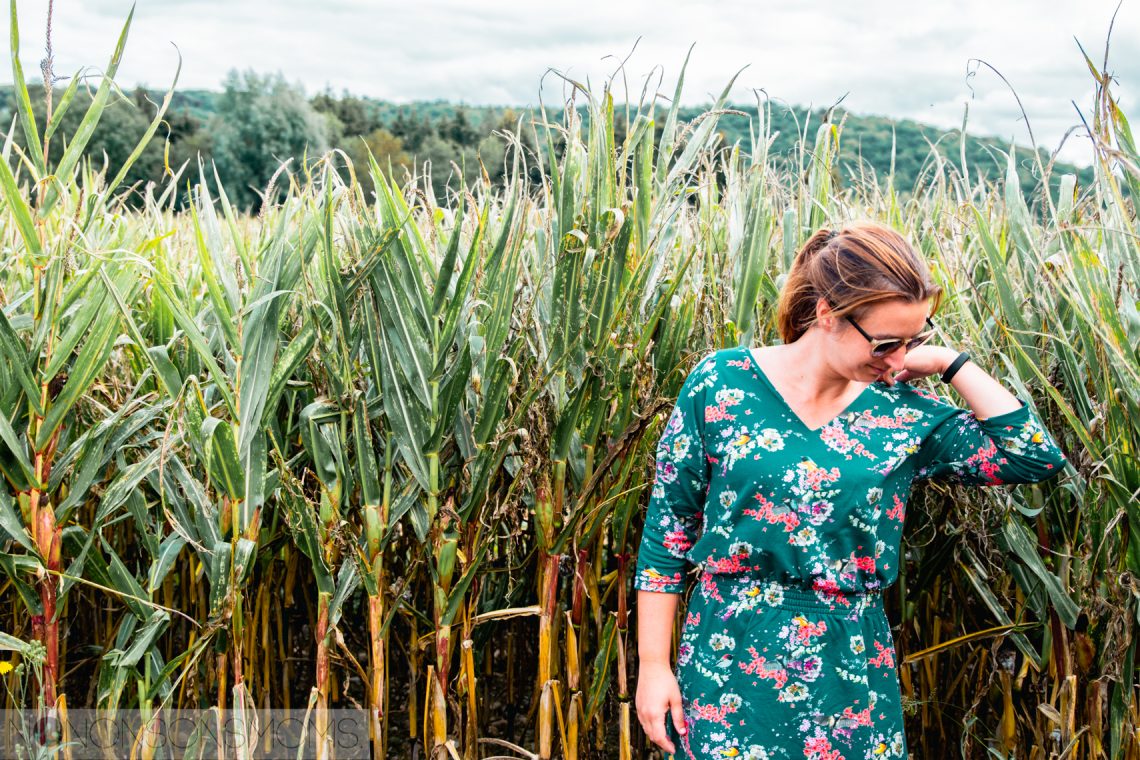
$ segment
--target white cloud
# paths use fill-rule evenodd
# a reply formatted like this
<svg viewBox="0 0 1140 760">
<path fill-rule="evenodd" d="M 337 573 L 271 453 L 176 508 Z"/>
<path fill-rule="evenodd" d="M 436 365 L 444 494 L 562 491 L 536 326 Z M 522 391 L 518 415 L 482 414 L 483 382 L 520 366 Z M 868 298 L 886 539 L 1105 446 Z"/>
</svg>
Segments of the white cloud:
<svg viewBox="0 0 1140 760">
<path fill-rule="evenodd" d="M 607 2 L 592 0 L 548 6 L 515 0 L 382 2 L 363 0 L 275 0 L 139 0 L 118 80 L 125 85 L 166 86 L 174 74 L 179 49 L 184 59 L 179 87 L 217 89 L 229 68 L 279 71 L 311 93 L 326 87 L 402 102 L 438 98 L 470 103 L 535 104 L 541 92 L 548 105 L 561 100 L 564 88 L 556 77 L 543 75 L 550 67 L 598 88 L 637 44 L 625 70 L 632 98 L 638 96 L 647 74 L 665 72 L 661 92 L 669 97 L 688 47 L 696 43 L 686 75 L 685 102 L 703 104 L 719 93 L 734 73 L 747 64 L 733 91 L 735 101 L 753 103 L 755 88 L 793 104 L 829 105 L 846 94 L 845 105 L 852 110 L 957 127 L 968 104 L 970 130 L 1026 142 L 1028 135 L 1010 88 L 981 59 L 1001 72 L 1020 96 L 1039 144 L 1052 150 L 1078 118 L 1072 100 L 1087 114 L 1094 86 L 1073 37 L 1099 62 L 1116 0 L 1090 0 L 1084 4 L 1025 0 L 964 0 L 917 5 L 896 0 L 867 0 L 859 3 L 813 0 Z M 131 5 L 130 0 L 75 0 L 57 4 L 53 38 L 57 73 L 70 73 L 81 66 L 104 66 Z M 1140 75 L 1140 10 L 1123 6 L 1116 21 L 1110 63 L 1126 113 Z M 44 0 L 19 0 L 24 70 L 35 77 L 44 48 Z M 1087 156 L 1087 141 L 1072 138 L 1062 156 L 1082 162 Z"/>
</svg>

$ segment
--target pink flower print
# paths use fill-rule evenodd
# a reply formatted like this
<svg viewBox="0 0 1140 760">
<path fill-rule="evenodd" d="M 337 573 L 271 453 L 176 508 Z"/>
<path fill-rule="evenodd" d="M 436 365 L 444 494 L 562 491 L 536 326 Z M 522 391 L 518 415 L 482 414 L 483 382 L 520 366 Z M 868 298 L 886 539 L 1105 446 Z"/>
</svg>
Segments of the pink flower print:
<svg viewBox="0 0 1140 760">
<path fill-rule="evenodd" d="M 873 724 L 870 707 L 864 709 L 856 713 L 851 706 L 844 708 L 843 715 L 844 717 L 855 721 L 857 725 L 869 726 Z"/>
<path fill-rule="evenodd" d="M 723 598 L 716 585 L 712 570 L 707 570 L 700 575 L 700 589 L 702 594 L 706 599 L 711 598 L 723 602 Z"/>
<path fill-rule="evenodd" d="M 702 705 L 698 699 L 694 699 L 691 704 L 690 710 L 696 719 L 710 721 L 724 726 L 728 729 L 730 726 L 726 719 L 726 715 L 736 712 L 736 705 L 729 703 L 717 706 L 708 704 Z"/>
<path fill-rule="evenodd" d="M 652 568 L 643 569 L 639 574 L 638 581 L 639 586 L 651 591 L 666 591 L 672 586 L 681 582 L 682 576 L 680 572 L 676 572 L 669 576 L 663 574 Z"/>
<path fill-rule="evenodd" d="M 898 494 L 893 494 L 893 501 L 894 505 L 887 513 L 887 517 L 892 520 L 903 522 L 905 515 L 905 502 L 900 498 Z"/>
<path fill-rule="evenodd" d="M 820 439 L 830 448 L 841 453 L 846 453 L 853 448 L 856 442 L 848 436 L 841 423 L 834 421 L 821 429 L 820 434 Z"/>
<path fill-rule="evenodd" d="M 682 526 L 676 526 L 664 535 L 664 546 L 675 556 L 682 555 L 692 547 L 692 543 L 687 534 Z"/>
<path fill-rule="evenodd" d="M 663 483 L 672 483 L 676 481 L 677 477 L 677 468 L 671 461 L 658 461 L 656 472 L 657 478 Z"/>
<path fill-rule="evenodd" d="M 851 606 L 852 602 L 849 594 L 841 589 L 836 581 L 827 578 L 817 577 L 813 580 L 812 588 L 817 594 L 821 600 L 826 602 L 833 607 L 837 603 L 846 607 Z"/>
<path fill-rule="evenodd" d="M 866 448 L 864 444 L 846 433 L 837 422 L 834 429 L 824 428 L 821 438 L 828 447 L 838 452 L 846 455 L 846 459 L 852 459 L 852 455 L 857 455 L 872 461 L 877 460 L 878 456 Z"/>
<path fill-rule="evenodd" d="M 773 680 L 775 689 L 783 689 L 788 679 L 787 669 L 779 660 L 771 661 L 758 653 L 754 647 L 749 647 L 748 651 L 752 658 L 750 662 L 740 662 L 740 667 L 743 672 L 760 677 L 765 680 Z"/>
<path fill-rule="evenodd" d="M 879 653 L 875 658 L 869 658 L 868 662 L 878 667 L 886 667 L 895 668 L 893 649 L 889 647 L 886 647 L 876 640 L 872 642 Z"/>
<path fill-rule="evenodd" d="M 731 421 L 735 420 L 735 415 L 729 413 L 724 405 L 707 405 L 705 408 L 705 422 L 713 422 L 727 420 Z"/>
<path fill-rule="evenodd" d="M 759 509 L 743 509 L 743 513 L 753 517 L 758 520 L 763 520 L 771 524 L 783 524 L 785 532 L 791 532 L 799 526 L 800 521 L 796 512 L 786 504 L 778 505 L 767 499 L 761 494 L 756 494 L 755 498 L 760 504 Z"/>
<path fill-rule="evenodd" d="M 875 428 L 888 429 L 898 429 L 904 427 L 907 422 L 915 421 L 905 415 L 901 416 L 887 415 L 868 415 L 869 423 L 861 423 L 870 425 Z"/>
<path fill-rule="evenodd" d="M 704 561 L 705 568 L 708 574 L 737 573 L 744 572 L 750 569 L 743 560 L 749 556 L 744 551 L 724 558 L 720 558 L 710 557 Z"/>
<path fill-rule="evenodd" d="M 822 468 L 806 456 L 796 465 L 799 471 L 801 488 L 819 491 L 824 483 L 832 483 L 840 478 L 840 470 L 836 466 L 829 469 Z"/>
<path fill-rule="evenodd" d="M 978 449 L 976 454 L 966 460 L 966 464 L 975 466 L 984 477 L 992 484 L 1000 484 L 1004 482 L 998 475 L 1001 465 L 1006 464 L 1008 459 L 1002 457 L 994 461 L 997 451 L 995 443 L 991 440 L 989 444 Z"/>
<path fill-rule="evenodd" d="M 937 393 L 921 386 L 913 386 L 912 390 L 918 395 L 929 400 L 936 401 L 941 400 Z"/>
<path fill-rule="evenodd" d="M 794 627 L 791 632 L 794 639 L 799 643 L 805 645 L 809 644 L 812 637 L 822 636 L 826 632 L 827 628 L 826 622 L 821 620 L 817 623 L 811 622 L 801 614 L 793 619 Z"/>
<path fill-rule="evenodd" d="M 833 749 L 829 739 L 823 734 L 822 730 L 817 728 L 815 735 L 807 738 L 804 747 L 804 754 L 805 760 L 844 760 L 842 754 L 837 750 Z"/>
</svg>

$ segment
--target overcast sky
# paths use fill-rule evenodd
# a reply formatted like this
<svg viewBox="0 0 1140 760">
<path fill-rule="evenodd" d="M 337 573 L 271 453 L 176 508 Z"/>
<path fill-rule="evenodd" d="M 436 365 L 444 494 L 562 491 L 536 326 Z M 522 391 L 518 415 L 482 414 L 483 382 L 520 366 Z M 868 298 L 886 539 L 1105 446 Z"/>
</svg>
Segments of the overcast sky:
<svg viewBox="0 0 1140 760">
<path fill-rule="evenodd" d="M 981 59 L 999 71 L 1017 91 L 1039 146 L 1055 150 L 1067 129 L 1080 121 L 1072 101 L 1088 114 L 1094 87 L 1076 41 L 1099 63 L 1116 0 L 957 0 L 950 2 L 751 0 L 624 2 L 617 0 L 578 0 L 549 5 L 515 0 L 139 0 L 118 79 L 122 86 L 168 87 L 177 66 L 176 45 L 184 62 L 178 87 L 218 89 L 229 68 L 279 71 L 312 94 L 327 87 L 399 102 L 439 98 L 472 104 L 537 104 L 560 104 L 565 87 L 550 68 L 598 89 L 623 57 L 631 97 L 637 98 L 648 75 L 665 77 L 658 91 L 670 97 L 687 50 L 695 43 L 686 77 L 684 103 L 708 103 L 741 67 L 732 99 L 751 104 L 760 88 L 774 98 L 791 104 L 826 106 L 846 94 L 844 105 L 853 112 L 913 119 L 942 126 L 958 126 L 968 103 L 970 131 L 1026 142 L 1029 138 L 1013 94 L 993 71 L 971 59 Z M 56 0 L 53 39 L 57 75 L 83 66 L 104 67 L 131 6 L 130 0 Z M 1117 76 L 1124 111 L 1140 122 L 1132 95 L 1140 90 L 1140 0 L 1123 0 L 1113 32 L 1108 69 Z M 18 0 L 25 76 L 37 78 L 43 50 L 47 0 Z M 1088 141 L 1074 133 L 1061 154 L 1068 160 L 1087 161 Z"/>
</svg>

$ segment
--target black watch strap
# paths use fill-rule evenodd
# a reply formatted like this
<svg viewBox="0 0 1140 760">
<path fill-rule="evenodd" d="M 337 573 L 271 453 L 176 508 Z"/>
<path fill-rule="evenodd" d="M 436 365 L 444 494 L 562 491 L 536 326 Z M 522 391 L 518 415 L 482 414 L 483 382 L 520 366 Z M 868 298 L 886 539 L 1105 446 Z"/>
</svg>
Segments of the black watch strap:
<svg viewBox="0 0 1140 760">
<path fill-rule="evenodd" d="M 941 376 L 942 382 L 949 382 L 956 373 L 970 358 L 968 353 L 963 351 L 956 358 L 949 366 L 945 372 Z"/>
</svg>

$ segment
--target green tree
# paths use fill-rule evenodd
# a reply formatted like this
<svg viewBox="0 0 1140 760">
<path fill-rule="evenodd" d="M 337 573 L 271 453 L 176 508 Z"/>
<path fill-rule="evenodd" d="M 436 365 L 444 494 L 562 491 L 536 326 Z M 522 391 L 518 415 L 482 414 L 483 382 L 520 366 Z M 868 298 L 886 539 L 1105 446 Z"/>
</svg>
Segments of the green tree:
<svg viewBox="0 0 1140 760">
<path fill-rule="evenodd" d="M 329 148 L 329 125 L 327 119 L 313 108 L 300 89 L 287 83 L 280 74 L 262 77 L 252 71 L 241 73 L 232 70 L 227 77 L 223 94 L 218 101 L 216 114 L 211 120 L 213 158 L 231 199 L 241 207 L 258 208 L 266 186 L 283 161 L 290 159 L 299 160 L 305 155 L 313 157 L 323 154 Z M 284 192 L 284 183 L 278 183 L 276 193 L 279 198 Z"/>
<path fill-rule="evenodd" d="M 406 173 L 413 169 L 413 159 L 404 149 L 402 140 L 384 128 L 377 128 L 367 135 L 348 137 L 339 146 L 351 160 L 358 180 L 366 198 L 371 201 L 375 187 L 370 170 L 369 153 L 373 156 L 381 171 L 387 175 L 389 171 L 399 180 L 403 179 Z M 342 168 L 342 175 L 347 172 Z"/>
<path fill-rule="evenodd" d="M 428 118 L 419 119 L 414 112 L 405 107 L 400 107 L 391 125 L 390 132 L 401 139 L 404 146 L 407 150 L 414 152 L 419 150 L 427 138 L 436 133 Z"/>
<path fill-rule="evenodd" d="M 443 123 L 440 130 L 441 135 L 450 141 L 460 146 L 473 146 L 477 144 L 483 135 L 470 123 L 465 108 L 459 107 L 455 111 L 452 117 Z"/>
<path fill-rule="evenodd" d="M 110 167 L 110 174 L 114 175 L 138 144 L 157 110 L 152 103 L 150 108 L 140 108 L 140 97 L 137 93 L 131 97 L 116 97 L 108 102 L 92 134 L 85 153 L 94 168 Z M 60 119 L 58 128 L 49 145 L 48 161 L 52 164 L 58 162 L 92 102 L 91 93 L 81 87 Z M 146 147 L 139 159 L 133 164 L 123 181 L 124 187 L 144 183 L 149 180 L 160 180 L 163 172 L 163 143 L 159 140 L 152 140 Z M 29 96 L 38 125 L 46 124 L 46 107 L 42 86 L 29 86 Z M 13 140 L 22 148 L 26 148 L 24 132 L 18 129 L 13 132 Z M 14 95 L 9 94 L 7 112 L 8 121 L 15 110 Z M 57 106 L 61 94 L 56 91 Z"/>
<path fill-rule="evenodd" d="M 377 115 L 375 105 L 364 99 L 344 93 L 339 99 L 328 90 L 315 96 L 311 102 L 315 110 L 335 120 L 330 137 L 334 144 L 338 142 L 340 137 L 348 137 L 368 135 L 382 126 Z"/>
</svg>

